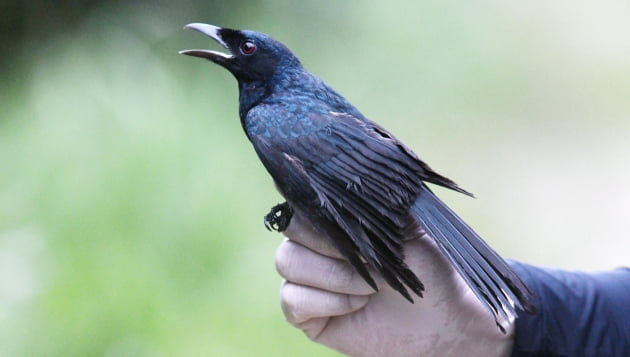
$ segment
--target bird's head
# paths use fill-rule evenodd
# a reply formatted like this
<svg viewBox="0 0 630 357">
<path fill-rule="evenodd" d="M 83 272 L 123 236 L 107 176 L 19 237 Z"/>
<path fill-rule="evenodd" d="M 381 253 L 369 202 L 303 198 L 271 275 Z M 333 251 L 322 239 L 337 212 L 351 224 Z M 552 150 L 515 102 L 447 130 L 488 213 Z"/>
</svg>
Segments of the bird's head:
<svg viewBox="0 0 630 357">
<path fill-rule="evenodd" d="M 279 68 L 302 67 L 299 61 L 286 46 L 267 35 L 253 31 L 228 29 L 201 23 L 192 23 L 185 26 L 184 28 L 198 31 L 212 38 L 230 53 L 225 53 L 211 50 L 195 49 L 180 51 L 180 54 L 204 58 L 222 66 L 231 72 L 239 82 L 245 83 L 250 82 L 264 82 L 272 79 Z"/>
</svg>

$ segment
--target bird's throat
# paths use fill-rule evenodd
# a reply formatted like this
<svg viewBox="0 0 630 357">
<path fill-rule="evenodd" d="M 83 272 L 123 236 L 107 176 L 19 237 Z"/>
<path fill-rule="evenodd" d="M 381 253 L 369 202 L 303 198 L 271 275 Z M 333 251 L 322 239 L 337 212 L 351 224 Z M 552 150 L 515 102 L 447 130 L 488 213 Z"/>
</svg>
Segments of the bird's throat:
<svg viewBox="0 0 630 357">
<path fill-rule="evenodd" d="M 270 90 L 261 82 L 251 82 L 243 83 L 239 82 L 239 115 L 241 119 L 242 124 L 244 125 L 244 120 L 249 110 L 255 106 L 259 103 L 265 98 L 270 95 Z"/>
</svg>

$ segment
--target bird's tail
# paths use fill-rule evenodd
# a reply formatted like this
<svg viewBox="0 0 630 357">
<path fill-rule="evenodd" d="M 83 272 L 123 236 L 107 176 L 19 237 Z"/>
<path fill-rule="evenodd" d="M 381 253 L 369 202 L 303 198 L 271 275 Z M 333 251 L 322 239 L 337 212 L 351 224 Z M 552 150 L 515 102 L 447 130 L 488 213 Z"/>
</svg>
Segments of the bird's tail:
<svg viewBox="0 0 630 357">
<path fill-rule="evenodd" d="M 427 187 L 423 184 L 420 194 L 410 210 L 430 237 L 434 239 L 438 246 L 478 298 L 493 315 L 498 326 L 503 330 L 499 320 L 499 316 L 507 320 L 516 316 L 515 306 L 528 313 L 535 313 L 535 308 L 532 303 L 532 293 L 510 266 L 477 234 Z"/>
</svg>

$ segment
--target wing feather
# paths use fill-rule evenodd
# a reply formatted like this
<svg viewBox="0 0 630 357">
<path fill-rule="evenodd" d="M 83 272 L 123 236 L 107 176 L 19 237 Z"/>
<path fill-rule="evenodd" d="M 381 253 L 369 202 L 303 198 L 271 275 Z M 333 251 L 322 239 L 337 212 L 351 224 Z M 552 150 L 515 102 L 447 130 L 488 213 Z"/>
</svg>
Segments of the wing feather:
<svg viewBox="0 0 630 357">
<path fill-rule="evenodd" d="M 405 264 L 402 243 L 408 228 L 416 223 L 408 210 L 418 193 L 422 168 L 416 158 L 400 148 L 397 140 L 392 137 L 384 137 L 371 122 L 362 121 L 349 115 L 336 113 L 315 118 L 310 132 L 304 133 L 304 127 L 300 127 L 301 136 L 289 136 L 286 128 L 276 133 L 277 138 L 272 131 L 264 138 L 250 137 L 255 147 L 266 146 L 263 150 L 257 149 L 259 156 L 276 181 L 287 201 L 298 202 L 326 233 L 329 237 L 334 235 L 335 245 L 354 266 L 362 259 L 379 272 L 389 284 L 408 299 L 412 300 L 405 286 L 421 296 L 423 285 Z M 295 167 L 289 169 L 283 166 L 288 161 Z M 304 202 L 319 201 L 306 208 Z M 299 172 L 301 176 L 295 177 L 295 172 Z M 331 225 L 338 227 L 336 232 Z"/>
</svg>

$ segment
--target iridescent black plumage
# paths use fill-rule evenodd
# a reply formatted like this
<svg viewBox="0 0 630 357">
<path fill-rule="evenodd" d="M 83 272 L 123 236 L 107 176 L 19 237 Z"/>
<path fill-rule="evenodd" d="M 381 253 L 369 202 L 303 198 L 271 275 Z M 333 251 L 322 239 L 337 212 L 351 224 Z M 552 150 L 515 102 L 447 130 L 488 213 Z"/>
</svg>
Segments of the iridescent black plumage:
<svg viewBox="0 0 630 357">
<path fill-rule="evenodd" d="M 329 240 L 373 288 L 377 287 L 366 266 L 365 262 L 382 275 L 385 281 L 409 300 L 413 300 L 407 289 L 422 297 L 424 286 L 404 262 L 402 242 L 406 234 L 420 226 L 425 229 L 474 292 L 498 321 L 515 315 L 515 306 L 530 312 L 534 311 L 529 290 L 507 264 L 468 226 L 431 192 L 424 182 L 432 183 L 470 195 L 449 179 L 435 172 L 400 141 L 380 126 L 364 117 L 357 109 L 324 82 L 304 69 L 297 58 L 283 44 L 261 33 L 220 28 L 203 24 L 191 24 L 186 26 L 207 34 L 229 50 L 229 54 L 205 50 L 188 50 L 181 53 L 208 59 L 228 69 L 237 79 L 240 93 L 239 112 L 244 130 L 287 203 L 276 207 L 267 217 L 268 227 L 284 228 L 294 211 L 309 219 L 324 239 Z"/>
</svg>

